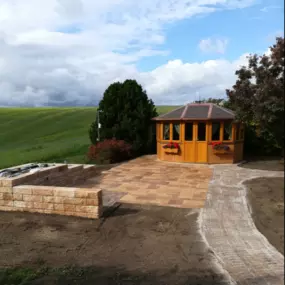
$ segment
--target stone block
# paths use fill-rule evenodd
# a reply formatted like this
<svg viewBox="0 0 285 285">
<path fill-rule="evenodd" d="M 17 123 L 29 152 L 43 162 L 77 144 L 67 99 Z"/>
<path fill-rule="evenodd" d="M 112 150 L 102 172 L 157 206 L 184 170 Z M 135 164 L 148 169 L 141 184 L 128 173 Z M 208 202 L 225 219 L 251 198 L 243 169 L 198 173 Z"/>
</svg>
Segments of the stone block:
<svg viewBox="0 0 285 285">
<path fill-rule="evenodd" d="M 1 206 L 1 200 L 0 202 L 0 211 L 15 211 L 15 208 L 13 207 L 5 206 Z"/>
<path fill-rule="evenodd" d="M 65 197 L 55 196 L 54 197 L 54 203 L 57 204 L 64 204 L 64 200 L 67 199 Z"/>
<path fill-rule="evenodd" d="M 58 212 L 64 212 L 64 204 L 54 204 L 54 209 L 55 213 Z"/>
<path fill-rule="evenodd" d="M 13 203 L 14 207 L 19 208 L 33 208 L 34 206 L 33 202 L 18 201 L 14 201 Z"/>
<path fill-rule="evenodd" d="M 89 213 L 93 213 L 98 211 L 98 207 L 94 206 L 74 206 L 76 207 L 75 211 L 78 212 Z"/>
<path fill-rule="evenodd" d="M 2 179 L 1 182 L 2 187 L 12 187 L 13 185 L 13 179 L 9 178 L 4 178 L 6 179 Z"/>
<path fill-rule="evenodd" d="M 90 198 L 87 198 L 86 201 L 86 206 L 99 206 L 100 204 L 99 199 L 98 198 L 94 199 Z"/>
<path fill-rule="evenodd" d="M 23 195 L 23 201 L 32 202 L 43 202 L 43 197 L 38 195 Z"/>
<path fill-rule="evenodd" d="M 57 197 L 51 196 L 42 196 L 42 202 L 47 203 L 55 203 L 55 198 Z M 39 195 L 38 197 L 40 197 Z"/>
<path fill-rule="evenodd" d="M 63 198 L 63 202 L 64 204 L 79 205 L 86 205 L 86 199 L 82 198 Z"/>
<path fill-rule="evenodd" d="M 76 190 L 75 193 L 75 198 L 87 198 L 88 196 L 88 191 L 85 190 L 87 189 L 80 189 L 80 188 Z"/>
<path fill-rule="evenodd" d="M 2 206 L 13 207 L 13 201 L 5 200 L 0 200 L 0 204 L 1 208 Z"/>
<path fill-rule="evenodd" d="M 96 199 L 97 198 L 98 199 L 100 195 L 100 192 L 98 191 L 94 191 L 90 190 L 92 191 L 88 191 L 88 195 L 87 198 Z"/>
<path fill-rule="evenodd" d="M 56 187 L 54 190 L 54 194 L 55 196 L 64 197 L 71 197 L 71 198 L 75 196 L 75 192 L 76 188 L 60 187 Z"/>
<path fill-rule="evenodd" d="M 0 193 L 12 193 L 12 189 L 14 188 L 10 187 L 6 187 L 2 186 L 1 188 L 0 186 Z"/>
<path fill-rule="evenodd" d="M 64 204 L 64 211 L 67 212 L 75 212 L 76 210 L 76 208 L 77 206 L 69 204 Z"/>
<path fill-rule="evenodd" d="M 34 209 L 41 209 L 48 210 L 52 210 L 54 209 L 54 205 L 51 203 L 46 203 L 34 202 Z"/>
<path fill-rule="evenodd" d="M 54 214 L 54 210 L 52 209 L 45 209 L 42 211 L 46 214 Z"/>
<path fill-rule="evenodd" d="M 5 200 L 9 200 L 7 201 L 12 200 L 13 200 L 13 194 L 11 193 L 1 193 L 2 195 L 2 199 Z"/>
<path fill-rule="evenodd" d="M 55 187 L 45 186 L 35 186 L 33 187 L 32 188 L 32 193 L 33 195 L 48 196 L 52 196 L 54 195 L 54 191 L 53 188 Z"/>
<path fill-rule="evenodd" d="M 23 201 L 23 194 L 21 194 L 13 193 L 13 200 L 16 201 L 14 200 L 19 201 Z"/>
<path fill-rule="evenodd" d="M 64 215 L 69 216 L 77 216 L 77 213 L 75 212 L 70 211 L 66 211 L 65 210 Z"/>
<path fill-rule="evenodd" d="M 28 209 L 24 210 L 26 211 L 34 213 L 41 213 L 41 214 L 45 213 L 46 210 L 44 209 L 34 208 L 30 208 L 32 209 Z"/>
<path fill-rule="evenodd" d="M 31 187 L 33 186 L 29 185 L 20 185 L 22 186 L 17 186 L 13 187 L 13 195 L 14 193 L 17 194 L 22 194 L 31 195 L 32 193 L 32 189 Z"/>
</svg>

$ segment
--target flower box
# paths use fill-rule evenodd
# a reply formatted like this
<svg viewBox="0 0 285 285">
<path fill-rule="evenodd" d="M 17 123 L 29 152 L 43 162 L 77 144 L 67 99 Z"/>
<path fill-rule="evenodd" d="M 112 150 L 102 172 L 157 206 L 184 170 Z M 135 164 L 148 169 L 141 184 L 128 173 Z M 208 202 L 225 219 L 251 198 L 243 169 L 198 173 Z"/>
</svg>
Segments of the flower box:
<svg viewBox="0 0 285 285">
<path fill-rule="evenodd" d="M 213 142 L 209 144 L 213 146 L 212 147 L 213 154 L 229 154 L 230 152 L 230 148 L 229 146 L 224 144 L 221 142 Z"/>
<path fill-rule="evenodd" d="M 216 154 L 229 154 L 230 152 L 231 151 L 221 149 L 219 150 L 215 150 L 214 148 L 213 153 Z"/>
<path fill-rule="evenodd" d="M 168 154 L 178 154 L 179 150 L 178 148 L 174 148 L 170 149 L 172 148 L 169 148 L 165 149 L 165 152 Z"/>
<path fill-rule="evenodd" d="M 178 154 L 179 152 L 179 144 L 175 142 L 169 142 L 169 143 L 163 146 L 163 147 L 165 151 L 165 153 L 170 154 Z"/>
</svg>

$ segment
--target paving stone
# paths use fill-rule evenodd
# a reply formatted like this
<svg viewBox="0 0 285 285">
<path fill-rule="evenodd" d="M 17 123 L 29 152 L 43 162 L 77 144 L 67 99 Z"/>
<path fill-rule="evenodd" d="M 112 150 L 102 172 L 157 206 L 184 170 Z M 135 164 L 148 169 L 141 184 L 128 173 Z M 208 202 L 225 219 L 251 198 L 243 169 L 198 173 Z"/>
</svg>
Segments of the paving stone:
<svg viewBox="0 0 285 285">
<path fill-rule="evenodd" d="M 211 167 L 213 170 L 213 176 L 210 182 L 205 206 L 201 212 L 201 230 L 211 248 L 217 257 L 222 261 L 224 269 L 228 272 L 236 284 L 245 285 L 262 284 L 271 285 L 284 284 L 284 256 L 273 247 L 256 228 L 248 209 L 246 197 L 246 190 L 242 183 L 243 181 L 258 177 L 281 177 L 285 175 L 279 172 L 245 169 L 241 168 L 236 165 L 216 165 Z"/>
<path fill-rule="evenodd" d="M 144 156 L 112 168 L 99 176 L 88 180 L 85 184 L 92 188 L 92 183 L 96 184 L 96 187 L 113 192 L 124 192 L 125 194 L 118 198 L 117 202 L 150 204 L 162 206 L 186 208 L 200 208 L 204 206 L 209 183 L 212 176 L 212 169 L 206 165 L 200 165 L 200 166 L 184 164 L 174 164 L 157 161 L 156 156 Z"/>
</svg>

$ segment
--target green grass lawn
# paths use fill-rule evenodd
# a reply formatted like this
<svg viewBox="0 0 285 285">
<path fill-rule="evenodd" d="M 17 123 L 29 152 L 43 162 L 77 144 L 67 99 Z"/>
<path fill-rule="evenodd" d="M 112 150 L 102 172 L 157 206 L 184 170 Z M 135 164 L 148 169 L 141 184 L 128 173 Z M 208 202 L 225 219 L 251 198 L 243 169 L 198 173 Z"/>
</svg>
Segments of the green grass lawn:
<svg viewBox="0 0 285 285">
<path fill-rule="evenodd" d="M 86 153 L 90 144 L 88 133 L 89 126 L 96 117 L 96 107 L 69 107 L 67 108 L 0 108 L 0 169 L 29 162 L 62 162 L 66 160 L 69 163 L 86 163 Z M 157 109 L 160 114 L 165 113 L 177 107 L 175 106 L 158 106 Z"/>
</svg>

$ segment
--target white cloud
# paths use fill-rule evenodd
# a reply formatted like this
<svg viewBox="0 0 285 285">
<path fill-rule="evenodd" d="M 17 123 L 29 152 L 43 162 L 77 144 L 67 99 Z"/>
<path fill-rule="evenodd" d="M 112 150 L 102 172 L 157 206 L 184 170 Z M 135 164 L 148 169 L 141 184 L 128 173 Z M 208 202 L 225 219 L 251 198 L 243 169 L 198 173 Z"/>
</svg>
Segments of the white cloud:
<svg viewBox="0 0 285 285">
<path fill-rule="evenodd" d="M 198 45 L 200 50 L 205 53 L 215 53 L 224 54 L 228 45 L 229 42 L 228 39 L 214 38 L 208 38 L 200 41 L 199 45 Z"/>
<path fill-rule="evenodd" d="M 280 6 L 273 5 L 269 6 L 266 6 L 259 10 L 262 11 L 260 12 L 266 13 L 270 11 L 270 10 L 277 9 L 282 9 L 282 7 Z"/>
<path fill-rule="evenodd" d="M 284 31 L 280 30 L 276 31 L 268 35 L 267 35 L 266 39 L 269 43 L 270 41 L 270 44 L 274 44 L 276 40 L 276 37 L 284 37 Z"/>
<path fill-rule="evenodd" d="M 226 60 L 211 60 L 199 63 L 184 63 L 180 60 L 171 61 L 164 65 L 150 72 L 141 74 L 140 73 L 139 77 L 146 87 L 149 94 L 153 94 L 154 101 L 161 104 L 170 104 L 185 103 L 189 101 L 197 100 L 197 91 L 199 94 L 200 98 L 220 98 L 225 96 L 225 89 L 230 88 L 234 83 L 236 79 L 235 74 L 235 70 L 239 67 L 246 64 L 248 54 L 245 54 L 236 60 L 231 62 Z"/>
<path fill-rule="evenodd" d="M 114 81 L 129 78 L 135 78 L 145 87 L 149 95 L 157 104 L 182 103 L 184 99 L 199 90 L 206 96 L 220 96 L 224 94 L 224 89 L 233 83 L 234 71 L 240 59 L 235 62 L 220 60 L 197 63 L 184 63 L 178 59 L 170 62 L 150 72 L 142 73 L 137 70 L 136 64 L 141 58 L 153 56 L 163 56 L 169 52 L 161 47 L 165 40 L 165 24 L 198 15 L 210 13 L 223 9 L 243 8 L 252 4 L 252 0 L 235 1 L 231 0 L 146 0 L 137 2 L 132 0 L 106 0 L 102 1 L 84 0 L 0 0 L 0 105 L 74 105 L 95 104 L 100 99 L 105 88 Z"/>
</svg>

